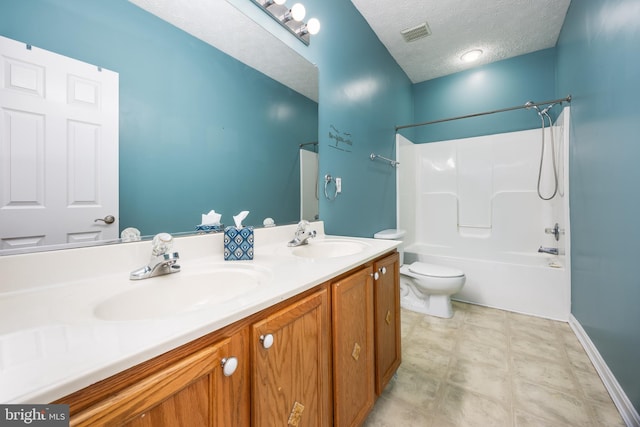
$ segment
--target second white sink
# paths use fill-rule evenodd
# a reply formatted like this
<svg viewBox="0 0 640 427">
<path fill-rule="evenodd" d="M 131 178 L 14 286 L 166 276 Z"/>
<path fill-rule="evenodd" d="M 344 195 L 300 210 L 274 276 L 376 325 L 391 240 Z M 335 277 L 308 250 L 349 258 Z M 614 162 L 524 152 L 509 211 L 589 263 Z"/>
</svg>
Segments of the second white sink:
<svg viewBox="0 0 640 427">
<path fill-rule="evenodd" d="M 240 297 L 270 280 L 272 274 L 268 269 L 251 264 L 243 264 L 239 263 L 219 263 L 189 270 L 184 269 L 178 273 L 150 278 L 143 281 L 131 282 L 132 289 L 114 296 L 98 304 L 94 310 L 94 316 L 104 320 L 141 320 L 159 318 L 199 310 Z"/>
<path fill-rule="evenodd" d="M 352 255 L 359 253 L 366 249 L 368 245 L 359 241 L 340 239 L 324 239 L 322 240 L 309 240 L 307 245 L 299 246 L 292 250 L 292 254 L 300 257 L 313 258 L 329 258 Z"/>
</svg>

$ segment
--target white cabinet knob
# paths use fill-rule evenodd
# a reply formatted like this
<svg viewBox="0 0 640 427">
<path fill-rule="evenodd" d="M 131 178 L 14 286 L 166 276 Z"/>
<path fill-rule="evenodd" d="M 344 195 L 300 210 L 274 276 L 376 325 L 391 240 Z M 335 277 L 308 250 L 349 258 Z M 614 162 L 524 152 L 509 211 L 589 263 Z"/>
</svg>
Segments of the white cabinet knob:
<svg viewBox="0 0 640 427">
<path fill-rule="evenodd" d="M 386 267 L 381 267 L 379 270 L 383 275 L 386 274 L 387 270 Z"/>
<path fill-rule="evenodd" d="M 238 366 L 238 361 L 236 357 L 231 357 L 227 358 L 223 358 L 221 361 L 221 366 L 223 370 L 224 375 L 228 377 L 232 375 L 236 370 Z"/>
<path fill-rule="evenodd" d="M 260 340 L 264 348 L 266 349 L 270 348 L 273 344 L 274 339 L 272 334 L 265 334 L 267 335 L 262 335 L 260 336 Z"/>
</svg>

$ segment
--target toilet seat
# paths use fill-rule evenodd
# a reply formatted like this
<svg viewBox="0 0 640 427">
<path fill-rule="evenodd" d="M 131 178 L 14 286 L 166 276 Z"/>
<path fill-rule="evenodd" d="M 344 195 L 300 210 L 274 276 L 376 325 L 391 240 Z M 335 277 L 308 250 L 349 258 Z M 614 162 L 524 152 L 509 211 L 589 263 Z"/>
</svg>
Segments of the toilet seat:
<svg viewBox="0 0 640 427">
<path fill-rule="evenodd" d="M 415 274 L 423 276 L 442 278 L 451 278 L 464 277 L 464 273 L 460 270 L 453 268 L 439 265 L 431 264 L 420 262 L 414 262 L 408 266 L 409 271 Z"/>
</svg>

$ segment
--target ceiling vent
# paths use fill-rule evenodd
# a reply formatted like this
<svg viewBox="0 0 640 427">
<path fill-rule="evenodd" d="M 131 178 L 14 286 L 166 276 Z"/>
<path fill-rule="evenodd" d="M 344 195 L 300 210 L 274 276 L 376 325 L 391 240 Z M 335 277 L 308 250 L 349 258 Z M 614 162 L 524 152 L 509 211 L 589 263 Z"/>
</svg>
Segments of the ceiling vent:
<svg viewBox="0 0 640 427">
<path fill-rule="evenodd" d="M 417 26 L 403 30 L 401 33 L 403 37 L 406 42 L 412 42 L 425 37 L 431 35 L 431 32 L 426 22 Z"/>
</svg>

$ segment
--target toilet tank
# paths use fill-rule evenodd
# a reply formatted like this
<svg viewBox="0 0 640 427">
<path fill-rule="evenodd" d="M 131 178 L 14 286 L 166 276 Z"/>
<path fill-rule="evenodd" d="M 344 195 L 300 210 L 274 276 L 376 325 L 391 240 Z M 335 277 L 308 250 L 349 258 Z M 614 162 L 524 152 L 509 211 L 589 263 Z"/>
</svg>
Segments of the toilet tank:
<svg viewBox="0 0 640 427">
<path fill-rule="evenodd" d="M 401 229 L 385 229 L 374 234 L 374 238 L 377 239 L 395 240 L 402 241 L 406 232 L 405 230 Z M 402 242 L 397 249 L 399 254 L 400 261 L 400 265 L 403 265 L 404 257 L 404 246 Z"/>
</svg>

